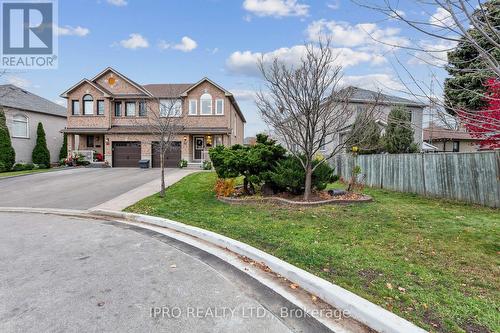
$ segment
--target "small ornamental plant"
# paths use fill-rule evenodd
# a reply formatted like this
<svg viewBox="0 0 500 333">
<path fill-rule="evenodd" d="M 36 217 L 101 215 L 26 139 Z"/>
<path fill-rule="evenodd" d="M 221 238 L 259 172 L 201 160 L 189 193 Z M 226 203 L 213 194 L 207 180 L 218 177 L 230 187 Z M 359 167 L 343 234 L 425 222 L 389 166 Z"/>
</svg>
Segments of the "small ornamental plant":
<svg viewBox="0 0 500 333">
<path fill-rule="evenodd" d="M 219 178 L 215 184 L 214 189 L 215 192 L 218 197 L 228 197 L 233 195 L 235 191 L 235 179 L 233 178 L 226 178 L 228 179 Z"/>
</svg>

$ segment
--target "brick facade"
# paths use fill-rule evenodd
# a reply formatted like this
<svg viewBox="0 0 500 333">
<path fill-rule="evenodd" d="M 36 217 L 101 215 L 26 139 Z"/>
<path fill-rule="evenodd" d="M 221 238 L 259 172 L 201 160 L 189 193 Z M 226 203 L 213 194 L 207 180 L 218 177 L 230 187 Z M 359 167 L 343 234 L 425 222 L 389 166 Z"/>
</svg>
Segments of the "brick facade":
<svg viewBox="0 0 500 333">
<path fill-rule="evenodd" d="M 144 126 L 155 119 L 151 114 L 158 114 L 160 96 L 153 96 L 150 92 L 130 81 L 114 70 L 109 69 L 90 82 L 85 81 L 63 94 L 68 102 L 68 119 L 67 123 L 68 141 L 68 153 L 75 149 L 86 150 L 92 149 L 104 154 L 105 160 L 112 165 L 112 152 L 113 142 L 122 141 L 141 141 L 141 159 L 151 159 L 151 142 L 157 141 L 153 135 L 144 134 Z M 193 162 L 194 136 L 204 136 L 205 146 L 211 139 L 214 143 L 222 141 L 223 145 L 243 144 L 245 122 L 231 94 L 217 86 L 208 80 L 204 80 L 179 98 L 182 102 L 182 115 L 174 121 L 186 129 L 173 140 L 181 142 L 181 158 Z M 212 95 L 212 115 L 200 115 L 201 104 L 200 97 L 206 93 Z M 83 115 L 83 99 L 85 95 L 92 95 L 94 102 L 93 115 Z M 125 116 L 125 102 L 135 102 L 135 116 Z M 147 104 L 148 118 L 139 116 L 139 105 L 142 101 Z M 197 100 L 197 115 L 189 115 L 189 100 Z M 223 115 L 215 115 L 216 103 L 218 99 L 223 100 Z M 73 115 L 72 100 L 78 100 L 80 105 L 80 115 Z M 104 100 L 104 115 L 97 115 L 97 100 Z M 95 135 L 94 147 L 86 147 L 87 135 Z M 121 116 L 115 116 L 115 102 L 121 102 Z M 124 134 L 116 129 L 129 128 Z M 96 137 L 100 142 L 100 147 L 96 147 Z M 91 129 L 96 129 L 95 133 L 91 133 Z M 193 129 L 192 134 L 187 129 Z"/>
</svg>

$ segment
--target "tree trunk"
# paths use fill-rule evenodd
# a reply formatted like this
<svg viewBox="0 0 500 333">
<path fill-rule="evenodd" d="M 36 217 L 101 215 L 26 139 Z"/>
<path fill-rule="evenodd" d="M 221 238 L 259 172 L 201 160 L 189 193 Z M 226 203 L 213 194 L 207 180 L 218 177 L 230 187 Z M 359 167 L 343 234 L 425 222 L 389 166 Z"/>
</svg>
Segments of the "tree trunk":
<svg viewBox="0 0 500 333">
<path fill-rule="evenodd" d="M 312 182 L 312 167 L 311 162 L 307 162 L 306 169 L 305 189 L 304 194 L 304 200 L 307 201 L 309 200 L 311 192 Z"/>
<path fill-rule="evenodd" d="M 248 182 L 249 184 L 247 177 L 244 177 L 243 183 L 244 193 L 246 194 L 250 194 L 249 191 L 248 186 Z"/>
<path fill-rule="evenodd" d="M 165 195 L 165 184 L 164 165 L 164 156 L 162 148 L 160 154 L 160 159 L 161 177 L 161 184 L 160 197 L 162 197 L 162 199 Z"/>
</svg>

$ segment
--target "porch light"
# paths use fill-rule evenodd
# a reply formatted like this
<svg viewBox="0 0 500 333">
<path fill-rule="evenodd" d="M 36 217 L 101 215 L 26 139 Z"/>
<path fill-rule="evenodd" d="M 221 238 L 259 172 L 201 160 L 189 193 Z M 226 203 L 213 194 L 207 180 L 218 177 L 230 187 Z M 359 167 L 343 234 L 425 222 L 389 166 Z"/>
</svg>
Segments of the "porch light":
<svg viewBox="0 0 500 333">
<path fill-rule="evenodd" d="M 186 137 L 188 136 L 183 136 L 183 139 L 184 143 L 187 143 L 188 138 Z"/>
<path fill-rule="evenodd" d="M 206 138 L 206 142 L 207 146 L 211 146 L 212 144 L 212 137 L 211 135 L 207 135 Z"/>
</svg>

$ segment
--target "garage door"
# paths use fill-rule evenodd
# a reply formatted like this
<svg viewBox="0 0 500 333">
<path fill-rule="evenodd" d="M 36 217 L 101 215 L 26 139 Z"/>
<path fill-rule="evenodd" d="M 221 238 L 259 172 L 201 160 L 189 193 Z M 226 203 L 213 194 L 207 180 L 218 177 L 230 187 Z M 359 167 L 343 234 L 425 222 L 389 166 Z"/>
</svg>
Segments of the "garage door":
<svg viewBox="0 0 500 333">
<path fill-rule="evenodd" d="M 181 159 L 181 141 L 172 141 L 169 149 L 165 152 L 164 159 L 165 167 L 178 167 L 179 163 Z M 158 147 L 158 143 L 153 143 L 152 148 L 152 167 L 156 168 L 160 167 L 160 150 Z"/>
<path fill-rule="evenodd" d="M 139 165 L 138 163 L 141 158 L 141 147 L 140 142 L 113 142 L 113 147 L 112 145 L 113 152 L 112 156 L 113 160 L 113 167 L 138 167 Z"/>
</svg>

